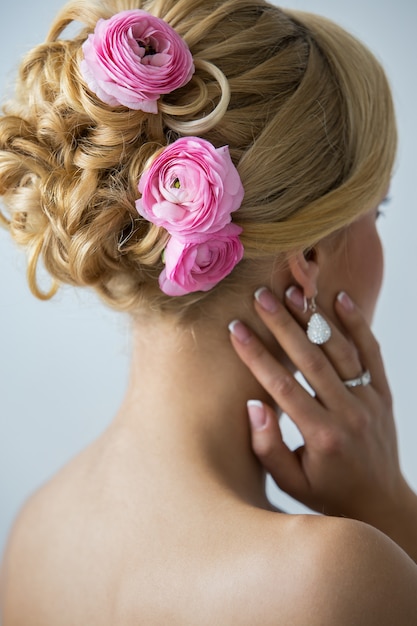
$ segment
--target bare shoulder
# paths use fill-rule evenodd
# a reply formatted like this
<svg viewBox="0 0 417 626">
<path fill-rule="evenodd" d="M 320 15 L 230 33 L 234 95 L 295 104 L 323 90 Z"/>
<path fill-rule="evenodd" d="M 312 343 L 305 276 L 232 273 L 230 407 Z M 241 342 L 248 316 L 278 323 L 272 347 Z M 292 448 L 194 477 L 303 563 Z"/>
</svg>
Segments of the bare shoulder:
<svg viewBox="0 0 417 626">
<path fill-rule="evenodd" d="M 42 508 L 42 496 L 34 493 L 24 505 L 14 523 L 7 543 L 1 566 L 0 583 L 0 603 L 3 619 L 6 624 L 9 622 L 17 625 L 24 624 L 24 620 L 29 617 L 27 609 L 32 605 L 31 590 L 36 593 L 35 589 L 38 576 L 37 566 L 40 562 L 39 545 L 43 543 L 40 539 Z"/>
<path fill-rule="evenodd" d="M 261 586 L 268 597 L 270 617 L 265 623 L 272 624 L 290 623 L 296 626 L 306 624 L 323 626 L 336 624 L 340 626 L 356 624 L 386 626 L 396 623 L 405 625 L 417 623 L 417 566 L 401 549 L 382 533 L 367 525 L 353 520 L 314 516 L 289 516 L 277 527 L 275 544 L 273 527 L 269 523 L 269 530 L 266 535 L 269 553 L 268 568 Z M 288 547 L 288 558 L 284 560 L 285 566 L 283 571 L 282 546 L 283 536 Z M 280 593 L 277 595 L 277 580 L 280 580 Z"/>
<path fill-rule="evenodd" d="M 52 478 L 29 497 L 22 507 L 12 527 L 1 564 L 0 577 L 0 604 L 5 624 L 12 623 L 17 626 L 29 623 L 34 626 L 48 623 L 41 613 L 35 614 L 34 607 L 39 607 L 39 599 L 51 592 L 51 571 L 59 571 L 54 566 L 57 561 L 68 563 L 68 554 L 74 554 L 74 538 L 77 526 L 80 522 L 79 507 L 75 506 L 77 490 L 81 479 L 78 461 L 74 460 L 65 466 Z M 54 574 L 52 586 L 59 583 L 60 574 Z"/>
</svg>

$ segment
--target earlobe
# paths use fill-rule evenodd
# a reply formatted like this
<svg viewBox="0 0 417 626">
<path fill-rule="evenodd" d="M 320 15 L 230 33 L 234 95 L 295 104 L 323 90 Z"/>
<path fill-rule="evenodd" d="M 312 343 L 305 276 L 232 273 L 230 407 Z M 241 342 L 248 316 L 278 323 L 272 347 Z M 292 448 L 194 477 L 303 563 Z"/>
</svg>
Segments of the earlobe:
<svg viewBox="0 0 417 626">
<path fill-rule="evenodd" d="M 302 289 L 306 298 L 310 299 L 316 296 L 317 292 L 317 282 L 319 273 L 319 269 L 318 265 L 314 259 L 314 254 L 310 253 L 306 259 L 306 257 L 303 252 L 299 251 L 288 256 L 288 261 L 290 272 L 297 283 Z"/>
</svg>

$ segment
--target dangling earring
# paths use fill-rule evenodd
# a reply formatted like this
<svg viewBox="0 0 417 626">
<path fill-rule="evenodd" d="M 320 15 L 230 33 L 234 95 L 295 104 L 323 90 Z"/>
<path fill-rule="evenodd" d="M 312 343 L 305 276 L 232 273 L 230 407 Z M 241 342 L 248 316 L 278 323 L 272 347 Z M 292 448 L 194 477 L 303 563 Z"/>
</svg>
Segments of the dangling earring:
<svg viewBox="0 0 417 626">
<path fill-rule="evenodd" d="M 307 308 L 307 299 L 305 299 L 305 310 L 306 312 L 308 307 L 312 313 L 307 328 L 307 335 L 310 342 L 314 344 L 321 345 L 327 342 L 331 336 L 331 329 L 329 325 L 322 315 L 316 312 L 316 306 L 315 297 L 313 296 L 310 304 Z"/>
</svg>

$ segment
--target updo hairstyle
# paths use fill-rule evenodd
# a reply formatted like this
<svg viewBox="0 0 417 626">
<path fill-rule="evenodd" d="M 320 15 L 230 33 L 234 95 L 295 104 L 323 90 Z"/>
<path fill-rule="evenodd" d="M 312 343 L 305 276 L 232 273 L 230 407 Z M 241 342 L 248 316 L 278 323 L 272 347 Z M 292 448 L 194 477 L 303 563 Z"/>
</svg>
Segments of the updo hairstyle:
<svg viewBox="0 0 417 626">
<path fill-rule="evenodd" d="M 395 154 L 396 132 L 390 91 L 381 65 L 363 45 L 329 20 L 311 14 L 282 10 L 261 0 L 107 0 L 99 2 L 74 0 L 65 6 L 54 22 L 45 42 L 28 53 L 21 66 L 14 99 L 7 103 L 0 121 L 0 190 L 7 212 L 1 216 L 16 241 L 28 251 L 28 282 L 33 293 L 42 300 L 51 297 L 60 283 L 94 287 L 112 307 L 130 312 L 140 309 L 187 311 L 193 305 L 250 282 L 257 267 L 278 258 L 285 252 L 311 248 L 322 238 L 342 228 L 377 204 L 389 183 Z M 157 281 L 163 266 L 161 254 L 167 240 L 167 232 L 140 217 L 135 208 L 138 181 L 147 160 L 162 147 L 186 135 L 198 135 L 219 147 L 227 144 L 246 191 L 242 206 L 232 217 L 243 229 L 244 259 L 227 278 L 209 292 L 173 298 L 163 295 Z M 80 75 L 81 46 L 100 18 L 137 7 L 165 20 L 185 39 L 195 60 L 196 74 L 186 86 L 160 98 L 156 115 L 103 104 L 88 88 Z M 40 260 L 54 280 L 51 289 L 43 290 L 37 284 L 37 266 Z M 82 24 L 74 37 L 66 34 L 74 30 L 73 21 Z"/>
</svg>

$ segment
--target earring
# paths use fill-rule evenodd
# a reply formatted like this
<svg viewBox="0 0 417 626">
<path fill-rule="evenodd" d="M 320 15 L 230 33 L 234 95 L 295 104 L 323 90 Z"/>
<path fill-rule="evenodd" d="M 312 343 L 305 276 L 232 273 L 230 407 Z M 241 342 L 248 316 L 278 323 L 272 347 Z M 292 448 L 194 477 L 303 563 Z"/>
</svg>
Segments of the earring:
<svg viewBox="0 0 417 626">
<path fill-rule="evenodd" d="M 310 342 L 314 344 L 321 345 L 327 342 L 331 336 L 331 329 L 329 325 L 322 315 L 316 312 L 316 306 L 315 297 L 312 297 L 310 305 L 308 307 L 312 313 L 307 328 L 307 335 Z M 305 308 L 307 311 L 307 299 L 305 299 L 306 304 Z"/>
</svg>

